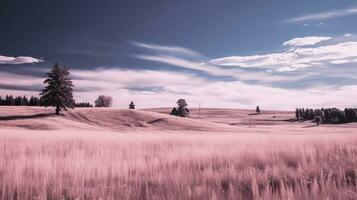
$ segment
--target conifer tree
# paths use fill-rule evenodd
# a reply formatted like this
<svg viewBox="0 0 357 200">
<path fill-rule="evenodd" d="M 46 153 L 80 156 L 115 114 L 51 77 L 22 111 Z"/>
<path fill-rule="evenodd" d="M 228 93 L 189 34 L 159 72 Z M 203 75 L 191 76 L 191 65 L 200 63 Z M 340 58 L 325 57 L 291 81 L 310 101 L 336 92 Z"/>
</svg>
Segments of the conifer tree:
<svg viewBox="0 0 357 200">
<path fill-rule="evenodd" d="M 260 107 L 258 105 L 256 108 L 256 113 L 260 114 L 258 113 L 262 112 L 260 111 Z"/>
<path fill-rule="evenodd" d="M 56 108 L 56 115 L 58 115 L 60 111 L 68 109 L 66 108 L 74 108 L 73 89 L 74 86 L 72 82 L 69 78 L 69 69 L 65 67 L 61 67 L 58 63 L 55 63 L 53 67 L 49 73 L 47 73 L 48 77 L 43 83 L 47 85 L 40 95 L 41 96 L 42 104 L 44 107 L 52 106 Z"/>
<path fill-rule="evenodd" d="M 135 109 L 135 105 L 133 101 L 131 101 L 129 105 L 129 109 Z"/>
</svg>

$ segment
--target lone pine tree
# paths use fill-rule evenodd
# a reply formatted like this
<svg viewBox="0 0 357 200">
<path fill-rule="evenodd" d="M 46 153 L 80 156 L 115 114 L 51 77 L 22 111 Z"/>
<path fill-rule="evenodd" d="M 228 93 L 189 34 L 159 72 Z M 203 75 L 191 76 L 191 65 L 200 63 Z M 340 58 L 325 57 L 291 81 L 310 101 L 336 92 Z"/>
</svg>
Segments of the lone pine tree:
<svg viewBox="0 0 357 200">
<path fill-rule="evenodd" d="M 56 115 L 58 115 L 60 111 L 68 109 L 66 108 L 74 108 L 73 89 L 74 86 L 72 82 L 69 78 L 69 69 L 65 67 L 61 67 L 58 63 L 55 63 L 53 67 L 49 73 L 47 73 L 48 77 L 43 83 L 47 85 L 44 90 L 40 93 L 42 102 L 45 107 L 51 106 L 56 107 Z"/>
<path fill-rule="evenodd" d="M 135 105 L 133 101 L 131 101 L 129 105 L 129 109 L 135 109 Z"/>
</svg>

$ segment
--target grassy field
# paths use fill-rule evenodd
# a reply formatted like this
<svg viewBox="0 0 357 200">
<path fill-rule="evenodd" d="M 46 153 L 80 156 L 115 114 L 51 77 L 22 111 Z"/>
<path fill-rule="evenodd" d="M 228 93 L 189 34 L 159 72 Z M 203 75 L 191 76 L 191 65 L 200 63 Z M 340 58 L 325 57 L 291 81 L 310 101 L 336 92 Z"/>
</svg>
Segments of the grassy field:
<svg viewBox="0 0 357 200">
<path fill-rule="evenodd" d="M 171 133 L 166 134 L 162 133 L 142 134 L 138 133 L 122 134 L 111 132 L 97 132 L 31 131 L 18 130 L 9 132 L 2 130 L 0 136 L 0 199 L 7 199 L 356 199 L 357 193 L 356 179 L 357 161 L 357 136 L 350 134 L 256 134 L 212 134 L 201 133 L 193 134 Z"/>
</svg>

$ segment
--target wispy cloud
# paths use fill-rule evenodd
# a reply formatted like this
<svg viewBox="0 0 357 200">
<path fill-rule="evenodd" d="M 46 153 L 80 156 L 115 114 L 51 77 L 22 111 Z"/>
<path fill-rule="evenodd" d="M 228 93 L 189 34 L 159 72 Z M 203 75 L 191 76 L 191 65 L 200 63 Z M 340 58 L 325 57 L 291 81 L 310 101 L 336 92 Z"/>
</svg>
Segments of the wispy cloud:
<svg viewBox="0 0 357 200">
<path fill-rule="evenodd" d="M 296 22 L 311 21 L 322 20 L 336 18 L 357 14 L 357 7 L 351 7 L 353 8 L 349 8 L 340 10 L 334 10 L 326 12 L 317 13 L 304 15 L 286 20 L 286 22 Z"/>
<path fill-rule="evenodd" d="M 260 83 L 267 84 L 277 81 L 296 80 L 300 80 L 311 75 L 307 73 L 302 75 L 296 75 L 292 77 L 274 73 L 268 72 L 264 70 L 255 71 L 251 71 L 239 68 L 223 68 L 213 65 L 209 63 L 199 62 L 188 60 L 181 58 L 163 55 L 136 55 L 137 58 L 146 60 L 168 64 L 174 66 L 183 68 L 191 70 L 195 70 L 207 73 L 213 76 L 230 77 L 242 81 L 255 81 Z"/>
<path fill-rule="evenodd" d="M 308 73 L 292 76 L 294 77 L 283 75 L 285 74 L 279 74 L 263 69 L 252 71 L 245 69 L 243 65 L 241 68 L 231 68 L 223 67 L 214 63 L 210 62 L 211 61 L 204 58 L 202 62 L 202 56 L 198 53 L 194 53 L 198 56 L 192 56 L 188 58 L 182 54 L 172 54 L 171 51 L 161 51 L 165 47 L 160 45 L 154 45 L 159 48 L 149 48 L 154 51 L 151 51 L 146 54 L 137 54 L 133 55 L 133 57 L 144 60 L 167 64 L 170 66 L 173 66 L 195 71 L 203 72 L 219 79 L 230 78 L 235 80 L 244 81 L 253 81 L 258 82 L 264 84 L 269 84 L 276 81 L 300 80 L 312 74 Z M 181 47 L 172 46 L 171 49 L 181 49 Z M 183 48 L 190 52 L 193 50 Z"/>
<path fill-rule="evenodd" d="M 25 56 L 12 57 L 4 56 L 0 55 L 0 64 L 24 64 L 35 63 L 44 62 L 42 61 L 44 60 L 31 57 Z"/>
<path fill-rule="evenodd" d="M 200 54 L 199 53 L 187 48 L 176 46 L 168 46 L 153 44 L 149 43 L 137 42 L 131 42 L 131 44 L 135 45 L 135 46 L 151 50 L 168 54 L 172 53 L 174 54 L 178 54 L 192 56 L 200 56 Z"/>
<path fill-rule="evenodd" d="M 326 37 L 314 36 L 311 36 L 307 37 L 295 38 L 287 41 L 283 43 L 283 46 L 301 46 L 314 45 L 319 43 L 323 41 L 329 40 L 332 38 L 330 37 Z"/>
<path fill-rule="evenodd" d="M 260 55 L 242 56 L 236 56 L 224 57 L 210 60 L 213 65 L 230 66 L 235 66 L 249 68 L 261 68 L 274 70 L 278 72 L 291 71 L 317 66 L 318 67 L 323 66 L 327 67 L 329 63 L 342 63 L 339 61 L 344 60 L 344 63 L 354 63 L 357 57 L 357 41 L 349 40 L 333 42 L 332 44 L 308 47 L 303 46 L 309 44 L 311 45 L 326 40 L 332 39 L 328 37 L 306 37 L 304 38 L 295 38 L 284 43 L 285 46 L 297 46 L 301 48 L 295 48 L 289 49 L 283 52 Z"/>
</svg>

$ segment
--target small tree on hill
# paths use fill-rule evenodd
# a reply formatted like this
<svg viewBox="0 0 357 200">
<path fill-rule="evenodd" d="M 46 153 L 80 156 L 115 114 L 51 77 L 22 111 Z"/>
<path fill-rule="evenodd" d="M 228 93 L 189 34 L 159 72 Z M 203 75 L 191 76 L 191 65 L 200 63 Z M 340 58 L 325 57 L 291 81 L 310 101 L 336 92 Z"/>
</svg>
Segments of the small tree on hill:
<svg viewBox="0 0 357 200">
<path fill-rule="evenodd" d="M 111 107 L 112 105 L 113 100 L 111 96 L 100 95 L 97 99 L 96 101 L 95 99 L 95 107 Z"/>
<path fill-rule="evenodd" d="M 171 115 L 181 116 L 182 117 L 187 117 L 185 116 L 189 115 L 189 111 L 187 107 L 188 104 L 186 103 L 185 99 L 179 99 L 177 102 L 178 107 L 177 108 L 173 108 L 172 112 L 171 110 Z"/>
<path fill-rule="evenodd" d="M 135 109 L 135 105 L 132 100 L 131 103 L 129 105 L 129 109 Z"/>
<path fill-rule="evenodd" d="M 257 106 L 256 109 L 256 113 L 258 113 L 258 115 L 261 111 L 259 106 Z"/>
<path fill-rule="evenodd" d="M 73 89 L 74 86 L 72 82 L 69 78 L 69 69 L 65 67 L 61 67 L 58 63 L 55 63 L 53 67 L 49 73 L 47 73 L 48 77 L 43 83 L 47 85 L 40 94 L 43 106 L 47 107 L 50 106 L 56 107 L 56 115 L 58 115 L 61 110 L 67 110 L 67 108 L 74 108 Z"/>
</svg>

